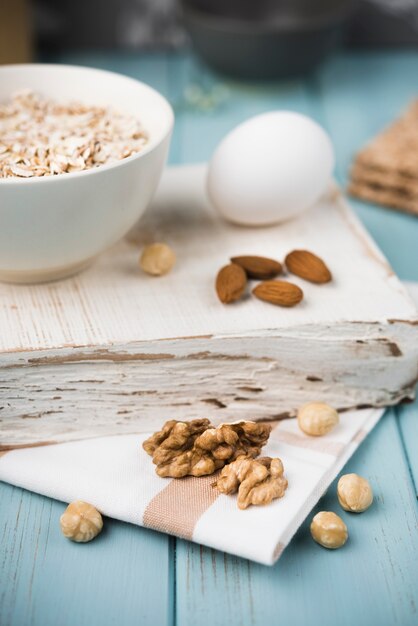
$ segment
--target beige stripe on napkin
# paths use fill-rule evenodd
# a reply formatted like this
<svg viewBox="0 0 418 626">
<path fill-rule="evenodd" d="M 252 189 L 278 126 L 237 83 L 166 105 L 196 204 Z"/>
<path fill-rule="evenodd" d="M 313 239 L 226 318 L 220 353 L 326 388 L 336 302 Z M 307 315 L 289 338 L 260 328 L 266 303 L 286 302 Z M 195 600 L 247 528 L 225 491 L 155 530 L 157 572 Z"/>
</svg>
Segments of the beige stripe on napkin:
<svg viewBox="0 0 418 626">
<path fill-rule="evenodd" d="M 324 440 L 320 438 L 314 438 L 301 434 L 294 433 L 280 428 L 281 427 L 276 427 L 272 432 L 272 438 L 280 442 L 288 444 L 292 446 L 299 447 L 307 449 L 337 457 L 344 448 L 346 444 L 341 442 L 336 441 Z"/>
<path fill-rule="evenodd" d="M 151 500 L 144 513 L 143 521 L 144 525 L 159 531 L 176 535 L 185 539 L 192 539 L 195 526 L 199 519 L 218 497 L 219 492 L 211 486 L 216 480 L 216 475 L 201 477 L 188 477 L 173 480 Z"/>
<path fill-rule="evenodd" d="M 362 443 L 368 434 L 368 431 L 364 429 L 360 429 L 353 438 L 352 441 L 358 444 Z"/>
<path fill-rule="evenodd" d="M 273 563 L 275 562 L 279 559 L 286 547 L 286 545 L 281 541 L 279 541 L 276 546 L 274 550 L 272 559 Z"/>
</svg>

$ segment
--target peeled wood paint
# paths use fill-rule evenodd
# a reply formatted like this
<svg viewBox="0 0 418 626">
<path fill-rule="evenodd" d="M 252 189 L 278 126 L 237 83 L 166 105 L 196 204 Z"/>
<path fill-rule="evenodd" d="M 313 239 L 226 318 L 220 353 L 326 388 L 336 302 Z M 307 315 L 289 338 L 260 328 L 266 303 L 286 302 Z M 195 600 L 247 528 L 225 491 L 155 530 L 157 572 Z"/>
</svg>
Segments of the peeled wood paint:
<svg viewBox="0 0 418 626">
<path fill-rule="evenodd" d="M 143 353 L 135 354 L 112 352 L 106 349 L 102 349 L 98 350 L 95 350 L 90 353 L 77 352 L 71 355 L 67 355 L 62 357 L 60 355 L 37 358 L 32 358 L 28 359 L 28 365 L 58 364 L 70 362 L 77 362 L 101 360 L 109 360 L 113 362 L 121 362 L 129 360 L 159 360 L 176 358 L 171 354 L 158 353 L 154 354 L 149 354 Z"/>
<path fill-rule="evenodd" d="M 118 347 L 112 348 L 96 348 L 92 346 L 89 352 L 74 347 L 69 351 L 64 348 L 57 351 L 58 354 L 50 353 L 40 357 L 30 357 L 26 358 L 22 353 L 18 360 L 9 364 L 4 361 L 0 366 L 0 370 L 9 367 L 17 367 L 38 366 L 54 364 L 59 365 L 72 362 L 79 363 L 95 361 L 109 361 L 113 362 L 136 361 L 154 361 L 174 359 L 206 360 L 204 359 L 237 360 L 250 359 L 254 358 L 251 354 L 241 353 L 236 355 L 213 352 L 209 350 L 200 350 L 186 354 L 164 353 L 151 353 L 137 352 L 141 343 L 132 343 L 128 350 L 121 352 Z M 396 342 L 384 337 L 374 337 L 367 340 L 356 339 L 354 343 L 366 346 L 364 350 L 368 351 L 372 342 L 378 342 L 387 348 L 388 355 L 396 357 L 403 355 L 402 350 Z M 194 342 L 189 341 L 200 338 L 191 337 L 178 340 L 161 339 L 160 342 L 174 343 L 177 351 L 179 351 L 179 342 L 186 341 L 189 348 Z M 268 361 L 273 360 L 268 356 L 259 356 L 258 359 Z M 391 323 L 400 323 L 401 321 L 391 321 Z M 299 328 L 300 332 L 303 333 L 303 328 Z M 155 342 L 148 344 L 149 348 Z M 235 340 L 233 335 L 229 339 Z M 352 322 L 357 325 L 361 322 Z M 365 328 L 370 324 L 364 324 Z M 218 339 L 216 336 L 210 339 Z M 379 328 L 378 332 L 384 329 Z M 356 349 L 353 344 L 352 349 Z"/>
<path fill-rule="evenodd" d="M 0 445 L 8 447 L 115 434 L 155 430 L 168 419 L 192 419 L 205 415 L 215 422 L 242 419 L 271 420 L 293 415 L 297 407 L 316 396 L 341 409 L 365 405 L 384 406 L 413 396 L 413 382 L 418 376 L 417 312 L 403 288 L 376 247 L 338 193 L 332 192 L 302 217 L 276 227 L 245 230 L 222 221 L 207 204 L 203 194 L 205 169 L 198 166 L 168 169 L 153 206 L 129 236 L 131 242 L 123 241 L 100 257 L 88 271 L 61 283 L 23 287 L 0 285 L 0 419 Z M 231 255 L 261 254 L 282 260 L 289 250 L 307 247 L 329 264 L 335 280 L 318 288 L 295 277 L 295 281 L 306 293 L 306 300 L 293 310 L 281 310 L 250 298 L 226 307 L 217 301 L 214 289 L 215 274 Z M 137 265 L 138 247 L 132 243 L 156 236 L 172 245 L 179 259 L 171 275 L 157 280 L 130 270 Z"/>
<path fill-rule="evenodd" d="M 328 368 L 318 360 L 316 364 L 306 363 L 305 351 L 294 351 L 292 359 L 283 338 L 270 339 L 270 349 L 275 343 L 280 360 L 271 356 L 253 354 L 237 355 L 229 354 L 237 341 L 222 339 L 224 347 L 230 347 L 226 354 L 198 351 L 199 360 L 187 345 L 186 354 L 175 358 L 149 359 L 126 358 L 116 361 L 87 359 L 80 362 L 63 358 L 59 365 L 54 361 L 37 366 L 9 368 L 3 369 L 3 377 L 8 376 L 3 395 L 6 401 L 0 438 L 0 448 L 65 441 L 96 436 L 153 431 L 167 419 L 192 419 L 202 415 L 218 422 L 240 419 L 273 420 L 293 416 L 297 407 L 307 401 L 327 394 L 330 403 L 341 409 L 363 405 L 381 405 L 394 403 L 412 395 L 412 385 L 397 386 L 395 371 L 400 373 L 396 363 L 405 357 L 394 357 L 385 342 L 375 341 L 360 348 L 367 348 L 368 359 L 376 358 L 381 365 L 370 367 L 367 361 L 358 360 L 358 344 L 345 341 L 328 345 Z M 348 356 L 357 364 L 351 378 L 343 383 Z M 321 368 L 322 380 L 310 380 L 303 367 L 316 371 Z M 381 368 L 386 372 L 387 386 L 384 390 L 377 384 L 382 382 Z M 363 388 L 366 371 L 368 386 Z M 285 367 L 288 360 L 292 361 L 292 367 Z M 253 337 L 249 344 L 258 343 Z M 22 387 L 22 373 L 26 381 Z"/>
</svg>

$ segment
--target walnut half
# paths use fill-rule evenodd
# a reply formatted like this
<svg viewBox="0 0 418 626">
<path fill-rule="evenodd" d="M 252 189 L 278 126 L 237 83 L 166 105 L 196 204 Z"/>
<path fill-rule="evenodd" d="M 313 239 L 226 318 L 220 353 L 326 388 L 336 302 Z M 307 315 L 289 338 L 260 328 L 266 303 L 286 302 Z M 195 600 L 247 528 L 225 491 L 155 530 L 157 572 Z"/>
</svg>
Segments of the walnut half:
<svg viewBox="0 0 418 626">
<path fill-rule="evenodd" d="M 223 424 L 215 428 L 206 418 L 189 422 L 184 422 L 172 420 L 167 422 L 161 430 L 153 435 L 143 443 L 143 448 L 153 459 L 158 476 L 178 478 L 188 475 L 197 476 L 209 475 L 242 455 L 253 458 L 259 455 L 268 438 L 271 431 L 271 425 L 251 422 L 242 422 L 234 424 Z"/>
<path fill-rule="evenodd" d="M 284 470 L 282 462 L 279 458 L 262 457 L 256 460 L 241 456 L 233 462 L 225 467 L 222 471 L 219 478 L 215 484 L 217 488 L 221 493 L 230 494 L 238 492 L 238 497 L 237 504 L 240 509 L 245 509 L 252 505 L 266 505 L 271 503 L 274 499 L 283 497 L 289 483 L 283 475 Z"/>
</svg>

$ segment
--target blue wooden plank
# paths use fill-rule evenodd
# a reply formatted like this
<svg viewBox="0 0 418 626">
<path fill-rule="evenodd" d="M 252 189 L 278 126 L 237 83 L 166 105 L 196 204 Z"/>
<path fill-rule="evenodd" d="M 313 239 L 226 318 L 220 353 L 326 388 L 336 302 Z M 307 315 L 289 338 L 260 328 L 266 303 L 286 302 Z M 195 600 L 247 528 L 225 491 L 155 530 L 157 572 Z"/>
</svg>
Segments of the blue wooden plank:
<svg viewBox="0 0 418 626">
<path fill-rule="evenodd" d="M 104 626 L 108 624 L 171 624 L 174 582 L 172 564 L 173 541 L 165 536 L 107 519 L 103 535 L 87 546 L 72 544 L 60 536 L 58 521 L 64 505 L 0 483 L 0 527 L 3 533 L 0 549 L 0 624 L 47 626 L 100 623 Z M 168 78 L 170 67 L 165 55 L 137 55 L 127 54 L 115 55 L 99 53 L 80 54 L 72 53 L 54 61 L 94 66 L 140 78 L 167 95 L 169 90 Z"/>
<path fill-rule="evenodd" d="M 416 497 L 418 498 L 418 397 L 413 404 L 403 405 L 396 408 L 397 422 L 409 467 L 415 490 Z"/>
<path fill-rule="evenodd" d="M 205 68 L 194 57 L 186 57 L 177 66 L 177 71 L 171 75 L 171 81 L 176 94 L 175 102 L 176 126 L 173 141 L 173 162 L 194 162 L 207 161 L 222 138 L 238 124 L 254 115 L 278 108 L 288 108 L 307 113 L 309 106 L 306 85 L 301 81 L 269 85 L 249 85 L 244 83 L 228 81 L 223 77 Z M 204 108 L 204 104 L 194 103 L 188 93 L 193 89 L 213 100 L 215 106 Z"/>
<path fill-rule="evenodd" d="M 418 54 L 414 52 L 387 54 L 355 54 L 342 56 L 329 63 L 314 83 L 319 96 L 317 100 L 323 122 L 332 136 L 337 156 L 337 175 L 342 184 L 346 184 L 352 157 L 361 146 L 398 115 L 417 95 L 416 77 L 418 73 Z M 350 200 L 362 220 L 385 254 L 399 276 L 404 279 L 418 280 L 418 218 L 357 201 Z M 399 407 L 397 411 L 398 425 L 414 482 L 416 495 L 418 492 L 418 404 Z"/>
<path fill-rule="evenodd" d="M 347 182 L 351 160 L 358 148 L 396 118 L 407 105 L 417 97 L 416 80 L 418 69 L 418 54 L 414 52 L 380 53 L 342 55 L 329 63 L 312 84 L 318 96 L 316 102 L 320 112 L 319 117 L 331 134 L 336 149 L 337 161 L 337 176 L 343 185 Z M 402 279 L 418 280 L 418 218 L 351 199 L 351 203 Z M 413 405 L 404 405 L 396 408 L 398 424 L 416 492 L 418 483 L 418 405 L 416 401 Z"/>
<path fill-rule="evenodd" d="M 351 54 L 338 57 L 329 62 L 315 80 L 318 95 L 317 102 L 321 109 L 323 122 L 331 134 L 337 156 L 337 177 L 342 184 L 346 185 L 350 163 L 355 152 L 392 120 L 417 96 L 418 56 L 416 52 L 389 54 Z M 395 211 L 352 200 L 352 204 L 360 217 L 387 257 L 398 275 L 403 279 L 418 280 L 418 219 Z"/>
<path fill-rule="evenodd" d="M 366 443 L 346 471 L 360 471 L 382 485 L 377 506 L 390 502 L 400 519 L 393 519 L 391 508 L 370 511 L 367 516 L 352 520 L 351 541 L 345 552 L 328 554 L 311 542 L 306 523 L 276 568 L 271 570 L 185 542 L 177 542 L 177 619 L 180 624 L 230 623 L 255 624 L 273 623 L 278 624 L 334 623 L 345 624 L 395 623 L 412 624 L 417 620 L 413 608 L 418 598 L 412 584 L 404 585 L 404 580 L 417 579 L 416 556 L 418 547 L 415 541 L 412 552 L 404 539 L 411 527 L 416 529 L 416 513 L 409 471 L 393 415 L 378 430 L 386 451 L 395 446 L 395 452 L 388 456 L 394 463 L 381 469 L 381 457 L 373 447 L 372 462 L 368 457 L 370 445 L 379 446 L 379 442 Z M 355 84 L 356 72 L 368 58 L 353 56 L 333 60 L 319 77 L 298 88 L 294 85 L 247 88 L 236 84 L 228 85 L 229 99 L 222 106 L 217 120 L 217 111 L 182 119 L 183 160 L 191 160 L 196 153 L 194 142 L 199 138 L 201 159 L 207 159 L 212 149 L 227 130 L 246 117 L 273 108 L 289 108 L 310 114 L 328 129 L 336 146 L 337 174 L 342 182 L 351 156 L 359 146 L 397 113 L 401 105 L 395 98 L 377 117 L 362 99 L 361 89 L 369 70 L 379 77 L 380 97 L 387 87 L 386 58 L 373 57 L 369 67 L 359 71 L 359 86 Z M 410 269 L 408 259 L 415 258 L 418 220 L 358 203 L 358 210 L 398 270 L 407 278 L 417 277 L 418 265 Z M 392 70 L 405 87 L 408 69 L 417 63 L 418 55 L 398 57 Z M 336 75 L 350 78 L 342 98 L 331 82 Z M 399 464 L 403 481 L 400 492 L 394 470 Z M 404 243 L 393 251 L 393 235 Z M 387 523 L 394 526 L 393 534 L 385 528 Z M 352 125 L 359 126 L 360 132 L 352 133 Z M 379 598 L 389 590 L 383 602 Z M 189 76 L 193 74 L 193 64 Z"/>
<path fill-rule="evenodd" d="M 338 147 L 338 173 L 341 180 L 346 182 L 351 158 L 363 142 L 371 138 L 394 119 L 411 101 L 417 97 L 418 53 L 414 52 L 380 53 L 357 53 L 343 54 L 332 59 L 317 76 L 317 81 L 322 91 L 321 101 L 328 122 L 332 125 L 333 137 Z"/>
<path fill-rule="evenodd" d="M 156 89 L 160 90 L 164 93 L 167 93 L 169 64 L 166 54 L 132 53 L 122 53 L 114 54 L 107 52 L 93 52 L 74 52 L 66 53 L 52 59 L 53 62 L 93 67 L 121 73 L 145 81 Z"/>
<path fill-rule="evenodd" d="M 174 581 L 172 567 L 173 562 L 168 536 L 105 518 L 103 533 L 89 545 L 75 544 L 61 536 L 58 519 L 65 508 L 64 504 L 0 483 L 0 625 L 5 626 L 74 626 L 122 624 L 127 626 L 141 624 L 153 624 L 165 626 L 171 623 Z"/>
<path fill-rule="evenodd" d="M 345 472 L 357 472 L 369 478 L 374 488 L 375 502 L 370 510 L 361 515 L 348 514 L 340 509 L 336 496 L 336 482 L 332 485 L 315 510 L 334 510 L 342 516 L 349 529 L 349 542 L 340 551 L 328 551 L 315 544 L 309 534 L 309 519 L 300 530 L 275 567 L 268 568 L 185 542 L 179 542 L 177 550 L 177 622 L 183 626 L 211 624 L 261 625 L 266 624 L 301 626 L 316 624 L 323 626 L 368 626 L 372 624 L 416 626 L 418 617 L 418 560 L 417 510 L 408 468 L 399 437 L 394 412 L 389 412 L 347 465 Z"/>
<path fill-rule="evenodd" d="M 397 426 L 393 414 L 382 423 L 347 466 L 347 471 L 358 471 L 372 478 L 378 494 L 377 506 L 361 517 L 346 516 L 350 527 L 350 543 L 338 553 L 327 553 L 311 542 L 305 524 L 276 567 L 269 569 L 183 542 L 177 542 L 177 624 L 279 624 L 334 623 L 343 624 L 398 623 L 408 626 L 417 622 L 417 597 L 413 582 L 417 580 L 416 503 L 411 477 L 416 477 L 416 427 L 410 407 Z M 61 509 L 59 504 L 7 486 L 0 486 L 0 528 L 4 530 L 0 548 L 0 624 L 85 624 L 140 623 L 165 624 L 172 620 L 173 566 L 170 549 L 174 540 L 108 520 L 106 533 L 89 546 L 75 546 L 63 541 L 56 526 Z M 226 83 L 189 58 L 176 55 L 67 55 L 62 61 L 107 68 L 135 76 L 156 87 L 173 102 L 177 118 L 171 154 L 172 162 L 206 160 L 222 136 L 240 120 L 272 108 L 291 108 L 312 114 L 330 130 L 336 148 L 338 178 L 344 182 L 352 153 L 396 114 L 414 94 L 418 63 L 417 53 L 396 55 L 345 55 L 330 62 L 314 81 L 251 87 L 236 83 Z M 418 279 L 417 220 L 358 203 L 357 211 L 403 278 Z M 191 105 L 186 86 L 195 85 L 208 94 L 219 83 L 227 89 L 227 96 L 211 111 Z M 328 495 L 322 506 L 331 509 L 335 499 Z"/>
</svg>

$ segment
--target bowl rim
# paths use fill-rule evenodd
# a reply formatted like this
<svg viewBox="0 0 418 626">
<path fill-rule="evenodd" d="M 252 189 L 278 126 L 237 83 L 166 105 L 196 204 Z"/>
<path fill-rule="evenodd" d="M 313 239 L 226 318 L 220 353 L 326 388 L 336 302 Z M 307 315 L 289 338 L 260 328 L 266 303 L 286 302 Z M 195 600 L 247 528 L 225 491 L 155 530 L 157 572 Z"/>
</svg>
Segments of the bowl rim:
<svg viewBox="0 0 418 626">
<path fill-rule="evenodd" d="M 222 31 L 227 34 L 233 31 L 237 34 L 265 35 L 281 33 L 298 32 L 302 33 L 315 30 L 333 24 L 338 24 L 346 19 L 350 14 L 351 8 L 341 8 L 316 18 L 304 19 L 299 21 L 278 23 L 280 22 L 265 19 L 259 20 L 249 20 L 236 17 L 229 17 L 206 11 L 198 7 L 190 0 L 180 0 L 181 7 L 185 15 L 206 26 Z"/>
<path fill-rule="evenodd" d="M 145 88 L 155 96 L 162 101 L 167 111 L 167 127 L 158 140 L 154 141 L 150 140 L 141 151 L 117 161 L 80 171 L 64 173 L 53 176 L 16 177 L 0 178 L 0 186 L 8 185 L 50 184 L 62 180 L 70 180 L 122 167 L 135 160 L 143 157 L 157 148 L 166 140 L 173 130 L 175 117 L 173 109 L 168 99 L 157 90 L 141 80 L 113 71 L 94 67 L 71 64 L 49 63 L 27 63 L 23 64 L 12 64 L 0 66 L 0 80 L 3 74 L 11 73 L 15 70 L 49 69 L 53 68 L 105 74 L 112 78 L 116 77 Z"/>
</svg>

